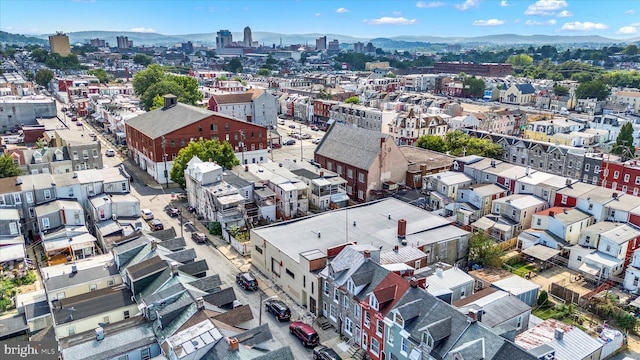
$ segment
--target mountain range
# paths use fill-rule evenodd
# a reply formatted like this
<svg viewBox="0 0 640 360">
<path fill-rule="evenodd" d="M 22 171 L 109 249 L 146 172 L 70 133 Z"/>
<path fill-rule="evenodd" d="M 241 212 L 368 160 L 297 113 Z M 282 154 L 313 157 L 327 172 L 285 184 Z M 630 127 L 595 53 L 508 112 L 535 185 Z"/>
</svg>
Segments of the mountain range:
<svg viewBox="0 0 640 360">
<path fill-rule="evenodd" d="M 315 40 L 322 36 L 326 36 L 328 42 L 336 38 L 341 44 L 360 42 L 366 43 L 370 41 L 376 46 L 386 50 L 399 49 L 405 50 L 426 47 L 432 44 L 461 44 L 493 46 L 506 45 L 579 44 L 626 44 L 640 42 L 640 38 L 621 40 L 592 35 L 584 36 L 565 36 L 504 34 L 475 37 L 443 37 L 423 35 L 403 36 L 371 39 L 367 38 L 360 38 L 337 34 L 322 34 L 318 33 L 298 34 L 284 34 L 257 31 L 252 33 L 253 40 L 258 42 L 262 45 L 269 46 L 273 45 L 304 44 L 315 45 Z M 111 46 L 116 46 L 116 36 L 126 36 L 137 45 L 153 46 L 158 45 L 173 45 L 188 41 L 207 46 L 215 46 L 216 32 L 209 33 L 174 35 L 168 35 L 153 33 L 118 31 L 81 31 L 67 33 L 71 44 L 84 43 L 90 39 L 98 38 L 106 40 Z M 26 36 L 1 32 L 0 41 L 10 43 L 12 38 L 14 42 L 27 42 L 42 43 L 36 39 L 47 41 L 49 34 Z M 243 33 L 233 31 L 232 36 L 237 41 L 243 39 Z"/>
</svg>

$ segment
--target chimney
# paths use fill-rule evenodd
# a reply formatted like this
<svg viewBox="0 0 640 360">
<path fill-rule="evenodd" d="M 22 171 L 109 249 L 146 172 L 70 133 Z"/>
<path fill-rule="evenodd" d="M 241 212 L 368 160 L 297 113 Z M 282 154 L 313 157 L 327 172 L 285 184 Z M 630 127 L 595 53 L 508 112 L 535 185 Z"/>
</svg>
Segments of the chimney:
<svg viewBox="0 0 640 360">
<path fill-rule="evenodd" d="M 529 176 L 530 174 L 531 169 L 530 166 L 527 166 L 525 172 L 526 176 Z"/>
<path fill-rule="evenodd" d="M 567 187 L 571 187 L 572 183 L 572 180 L 568 178 L 567 177 L 565 184 Z"/>
<path fill-rule="evenodd" d="M 72 264 L 71 266 L 71 270 L 72 274 L 76 274 L 78 272 L 77 270 L 77 266 L 76 264 Z"/>
<path fill-rule="evenodd" d="M 172 262 L 170 266 L 171 266 L 171 270 L 172 276 L 178 276 L 178 269 L 179 263 L 176 262 Z"/>
<path fill-rule="evenodd" d="M 229 343 L 229 349 L 232 351 L 238 351 L 239 349 L 239 342 L 237 338 L 230 338 L 228 339 Z"/>
<path fill-rule="evenodd" d="M 556 328 L 554 331 L 554 338 L 557 340 L 563 340 L 564 332 L 564 330 Z"/>
<path fill-rule="evenodd" d="M 478 311 L 474 309 L 470 309 L 467 314 L 470 319 L 470 322 L 473 323 L 477 322 L 478 320 Z"/>
<path fill-rule="evenodd" d="M 496 167 L 496 163 L 494 159 L 492 159 L 490 163 L 492 165 L 490 166 L 494 168 Z"/>
<path fill-rule="evenodd" d="M 202 297 L 197 297 L 196 300 L 197 309 L 200 310 L 204 309 L 204 301 Z"/>
<path fill-rule="evenodd" d="M 436 270 L 436 274 L 437 276 L 442 278 L 443 276 L 443 269 L 441 267 L 437 267 Z"/>
<path fill-rule="evenodd" d="M 480 309 L 477 312 L 477 320 L 480 322 L 482 322 L 482 317 L 484 313 L 484 310 Z"/>
<path fill-rule="evenodd" d="M 370 259 L 371 257 L 371 252 L 369 250 L 365 250 L 363 253 L 364 258 L 366 259 Z"/>
<path fill-rule="evenodd" d="M 245 165 L 245 172 L 248 172 L 249 170 L 249 169 L 248 165 Z"/>
<path fill-rule="evenodd" d="M 422 176 L 426 175 L 427 168 L 426 164 L 421 164 L 420 167 L 421 174 Z"/>
<path fill-rule="evenodd" d="M 397 245 L 395 245 L 393 249 L 393 251 L 397 253 L 399 250 L 399 246 Z"/>
<path fill-rule="evenodd" d="M 320 171 L 319 175 L 322 179 L 324 176 L 324 171 Z"/>
<path fill-rule="evenodd" d="M 177 103 L 177 98 L 175 95 L 171 94 L 166 94 L 168 95 L 164 95 L 164 108 L 162 109 L 168 109 L 175 106 Z"/>
<path fill-rule="evenodd" d="M 95 327 L 96 341 L 100 341 L 104 339 L 104 331 L 102 327 L 97 327 L 96 329 Z"/>
<path fill-rule="evenodd" d="M 549 211 L 549 215 L 550 217 L 554 217 L 555 213 L 554 211 Z"/>
<path fill-rule="evenodd" d="M 321 232 L 318 232 L 317 235 L 318 238 L 321 238 Z"/>
<path fill-rule="evenodd" d="M 612 192 L 612 197 L 613 199 L 617 199 L 618 197 L 618 193 L 614 192 L 613 194 Z"/>
<path fill-rule="evenodd" d="M 410 286 L 413 288 L 417 288 L 418 286 L 418 282 L 416 277 L 412 277 L 410 280 Z"/>
<path fill-rule="evenodd" d="M 406 220 L 404 219 L 400 219 L 398 220 L 397 233 L 397 237 L 400 239 L 404 239 L 406 236 Z"/>
<path fill-rule="evenodd" d="M 157 248 L 157 242 L 154 240 L 152 240 L 151 243 L 151 250 L 156 250 Z"/>
</svg>

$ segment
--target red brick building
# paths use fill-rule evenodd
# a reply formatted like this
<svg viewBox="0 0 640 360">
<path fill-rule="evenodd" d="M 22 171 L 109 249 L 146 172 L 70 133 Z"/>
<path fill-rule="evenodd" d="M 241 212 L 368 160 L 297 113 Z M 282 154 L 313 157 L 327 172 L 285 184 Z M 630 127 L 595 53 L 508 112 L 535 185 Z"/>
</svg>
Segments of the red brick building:
<svg viewBox="0 0 640 360">
<path fill-rule="evenodd" d="M 503 77 L 511 74 L 512 70 L 512 64 L 496 63 L 483 63 L 461 62 L 436 62 L 434 65 L 434 73 L 441 73 L 458 74 L 462 72 L 468 75 L 472 75 L 490 77 Z"/>
<path fill-rule="evenodd" d="M 239 160 L 245 163 L 259 163 L 267 160 L 268 156 L 267 148 L 268 130 L 262 126 L 241 121 L 218 113 L 188 105 L 178 103 L 176 97 L 172 95 L 165 95 L 165 107 L 154 110 L 126 121 L 125 128 L 129 157 L 140 167 L 145 170 L 160 183 L 166 183 L 175 158 L 180 150 L 193 140 L 204 139 L 217 139 L 223 142 L 229 142 L 233 147 Z"/>
<path fill-rule="evenodd" d="M 360 303 L 362 308 L 362 322 L 363 326 L 362 345 L 371 359 L 385 359 L 385 354 L 384 350 L 386 325 L 384 321 L 386 315 L 395 305 L 407 291 L 410 286 L 409 282 L 396 273 L 389 273 L 378 285 L 366 299 Z"/>
<path fill-rule="evenodd" d="M 625 193 L 636 196 L 640 194 L 640 163 L 636 160 L 632 160 L 624 162 L 609 160 L 604 160 L 602 165 L 603 169 L 600 173 L 600 178 L 602 186 L 616 190 Z"/>
</svg>

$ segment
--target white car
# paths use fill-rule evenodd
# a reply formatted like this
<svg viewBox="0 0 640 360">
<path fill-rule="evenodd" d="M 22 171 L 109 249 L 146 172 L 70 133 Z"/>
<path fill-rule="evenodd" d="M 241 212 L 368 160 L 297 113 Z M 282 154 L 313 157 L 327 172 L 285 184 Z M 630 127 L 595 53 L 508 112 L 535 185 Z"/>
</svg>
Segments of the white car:
<svg viewBox="0 0 640 360">
<path fill-rule="evenodd" d="M 143 209 L 141 210 L 142 218 L 145 220 L 150 220 L 154 219 L 154 216 L 151 210 L 149 209 Z"/>
<path fill-rule="evenodd" d="M 313 139 L 312 142 L 314 144 L 319 144 L 322 140 L 322 138 L 315 138 L 317 139 Z"/>
<path fill-rule="evenodd" d="M 107 149 L 105 152 L 105 156 L 110 157 L 114 157 L 115 155 L 115 150 L 111 149 Z"/>
</svg>

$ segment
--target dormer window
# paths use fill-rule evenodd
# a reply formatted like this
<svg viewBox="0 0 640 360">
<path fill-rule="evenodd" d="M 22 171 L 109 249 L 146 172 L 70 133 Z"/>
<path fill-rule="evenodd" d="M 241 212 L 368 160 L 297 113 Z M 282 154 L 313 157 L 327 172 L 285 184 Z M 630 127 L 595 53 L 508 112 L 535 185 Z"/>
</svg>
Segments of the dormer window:
<svg viewBox="0 0 640 360">
<path fill-rule="evenodd" d="M 397 313 L 396 311 L 394 318 L 395 323 L 401 327 L 402 329 L 404 326 L 404 320 L 398 311 Z"/>
<path fill-rule="evenodd" d="M 34 162 L 37 164 L 42 163 L 42 156 L 39 152 L 35 152 L 37 153 L 34 153 Z"/>
<path fill-rule="evenodd" d="M 351 279 L 349 279 L 347 283 L 347 291 L 352 294 L 355 294 L 355 285 Z"/>
<path fill-rule="evenodd" d="M 369 299 L 369 305 L 377 311 L 379 310 L 379 303 L 375 296 L 373 295 L 371 295 Z"/>
<path fill-rule="evenodd" d="M 55 157 L 56 161 L 60 161 L 64 160 L 63 154 L 62 150 L 58 149 L 55 152 Z"/>
</svg>

